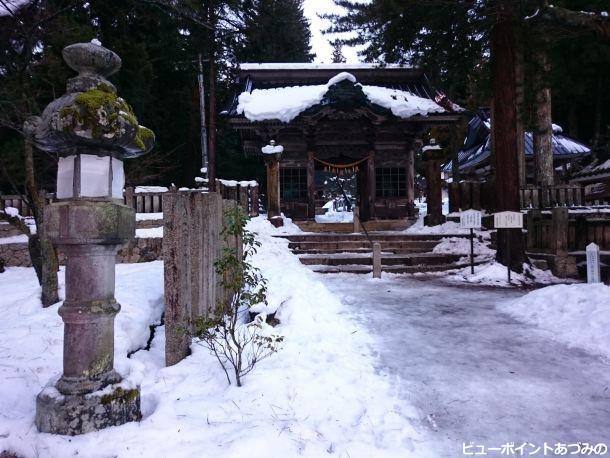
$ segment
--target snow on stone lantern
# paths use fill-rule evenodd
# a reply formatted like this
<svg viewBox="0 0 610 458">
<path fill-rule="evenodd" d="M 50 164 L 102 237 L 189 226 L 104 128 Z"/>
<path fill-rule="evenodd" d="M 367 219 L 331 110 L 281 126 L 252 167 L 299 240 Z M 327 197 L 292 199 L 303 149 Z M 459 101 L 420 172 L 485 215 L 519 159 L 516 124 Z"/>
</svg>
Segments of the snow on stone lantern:
<svg viewBox="0 0 610 458">
<path fill-rule="evenodd" d="M 422 148 L 422 157 L 426 164 L 426 175 L 427 191 L 426 196 L 427 210 L 427 214 L 424 219 L 425 226 L 433 226 L 442 224 L 447 220 L 442 212 L 442 194 L 441 171 L 441 167 L 444 156 L 442 149 L 436 142 L 434 138 L 430 138 L 430 144 Z"/>
<path fill-rule="evenodd" d="M 283 226 L 283 220 L 281 216 L 280 197 L 280 162 L 284 148 L 280 145 L 276 145 L 275 141 L 271 140 L 269 145 L 264 146 L 261 150 L 264 158 L 267 169 L 267 207 L 268 219 L 275 227 L 279 227 Z"/>
<path fill-rule="evenodd" d="M 116 94 L 116 89 L 106 78 L 119 70 L 121 63 L 119 56 L 94 41 L 67 46 L 63 51 L 64 60 L 79 75 L 68 80 L 67 93 L 50 103 L 39 117 L 31 117 L 24 126 L 28 139 L 40 149 L 58 155 L 57 200 L 45 209 L 45 226 L 48 234 L 66 256 L 66 299 L 58 311 L 64 322 L 63 372 L 57 383 L 44 388 L 37 398 L 36 425 L 41 432 L 76 435 L 141 419 L 139 386 L 128 386 L 114 369 L 114 318 L 121 308 L 115 298 L 115 259 L 118 249 L 135 236 L 134 209 L 123 204 L 124 173 L 123 160 L 139 156 L 152 150 L 155 138 L 152 131 L 139 125 L 131 107 Z"/>
</svg>

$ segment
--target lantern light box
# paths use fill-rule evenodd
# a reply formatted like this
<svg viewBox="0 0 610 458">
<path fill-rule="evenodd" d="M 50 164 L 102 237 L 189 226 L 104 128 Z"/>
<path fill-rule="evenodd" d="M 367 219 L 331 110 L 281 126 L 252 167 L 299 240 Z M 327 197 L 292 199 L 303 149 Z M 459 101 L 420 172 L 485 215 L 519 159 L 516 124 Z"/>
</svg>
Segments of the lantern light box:
<svg viewBox="0 0 610 458">
<path fill-rule="evenodd" d="M 107 198 L 122 199 L 125 180 L 123 161 L 109 156 L 100 156 L 92 154 L 79 154 L 59 158 L 57 180 L 57 199 L 80 198 Z"/>
</svg>

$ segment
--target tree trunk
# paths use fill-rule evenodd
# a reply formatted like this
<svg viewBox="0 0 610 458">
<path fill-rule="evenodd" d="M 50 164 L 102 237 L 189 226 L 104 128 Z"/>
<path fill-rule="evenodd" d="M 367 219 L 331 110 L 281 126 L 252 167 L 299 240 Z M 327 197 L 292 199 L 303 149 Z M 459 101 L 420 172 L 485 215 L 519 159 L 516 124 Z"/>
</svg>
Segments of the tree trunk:
<svg viewBox="0 0 610 458">
<path fill-rule="evenodd" d="M 516 126 L 517 136 L 517 150 L 519 169 L 519 181 L 520 187 L 527 185 L 527 167 L 525 153 L 525 137 L 523 116 L 524 112 L 524 83 L 524 46 L 523 39 L 519 37 L 517 48 L 516 46 L 515 65 L 516 91 L 516 116 L 517 122 Z"/>
<path fill-rule="evenodd" d="M 533 54 L 535 71 L 534 69 L 533 82 L 535 94 L 535 114 L 533 138 L 534 154 L 536 169 L 536 184 L 543 186 L 554 186 L 554 174 L 552 144 L 551 92 L 550 83 L 550 62 L 545 43 L 540 39 Z"/>
<path fill-rule="evenodd" d="M 213 186 L 217 177 L 216 168 L 216 123 L 217 117 L 216 112 L 217 108 L 216 99 L 216 31 L 217 19 L 214 10 L 213 2 L 210 2 L 209 11 L 209 21 L 212 27 L 209 31 L 209 114 L 208 137 L 208 172 L 209 184 Z"/>
<path fill-rule="evenodd" d="M 517 153 L 517 121 L 515 63 L 515 13 L 512 0 L 499 0 L 497 7 L 497 21 L 491 33 L 491 44 L 493 95 L 492 125 L 493 131 L 493 146 L 495 162 L 495 178 L 496 210 L 501 211 L 520 211 L 519 186 L 519 167 Z M 510 268 L 521 273 L 524 259 L 522 229 L 498 230 L 498 243 L 497 260 L 507 266 L 510 259 Z"/>
<path fill-rule="evenodd" d="M 25 140 L 24 145 L 25 161 L 26 189 L 30 199 L 32 207 L 32 212 L 36 223 L 37 233 L 30 236 L 28 246 L 32 263 L 35 269 L 42 290 L 41 297 L 41 302 L 44 308 L 59 301 L 58 290 L 58 279 L 57 275 L 58 265 L 58 260 L 55 248 L 47 236 L 44 224 L 44 217 L 45 197 L 38 189 L 36 185 L 33 152 L 33 146 Z"/>
<path fill-rule="evenodd" d="M 596 84 L 595 101 L 594 116 L 593 127 L 594 129 L 592 141 L 592 149 L 595 155 L 600 142 L 601 135 L 602 119 L 602 101 L 604 89 L 603 80 L 600 74 L 598 72 Z"/>
</svg>

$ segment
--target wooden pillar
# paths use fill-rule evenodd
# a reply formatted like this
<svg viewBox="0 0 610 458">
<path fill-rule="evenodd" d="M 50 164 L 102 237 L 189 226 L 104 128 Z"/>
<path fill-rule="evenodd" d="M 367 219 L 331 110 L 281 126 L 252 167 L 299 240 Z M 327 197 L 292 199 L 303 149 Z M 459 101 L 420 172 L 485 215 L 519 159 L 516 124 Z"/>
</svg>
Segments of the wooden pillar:
<svg viewBox="0 0 610 458">
<path fill-rule="evenodd" d="M 414 148 L 410 147 L 407 152 L 406 182 L 408 216 L 415 216 L 415 206 L 414 202 L 415 198 L 415 153 Z"/>
<path fill-rule="evenodd" d="M 427 214 L 424 220 L 424 224 L 428 226 L 433 226 L 441 224 L 445 222 L 445 218 L 442 212 L 442 188 L 441 177 L 442 151 L 438 145 L 432 144 L 431 140 L 431 146 L 424 148 L 423 158 L 426 162 L 426 173 L 427 191 L 426 195 L 427 209 Z"/>
<path fill-rule="evenodd" d="M 278 224 L 280 226 L 282 225 L 280 205 L 280 165 L 279 160 L 275 159 L 272 155 L 267 155 L 269 156 L 266 161 L 267 171 L 267 208 L 268 218 L 274 225 Z"/>
<path fill-rule="evenodd" d="M 367 195 L 366 197 L 368 205 L 369 210 L 368 214 L 370 219 L 374 219 L 375 215 L 376 184 L 375 152 L 371 151 L 368 158 L 367 163 Z"/>
<path fill-rule="evenodd" d="M 315 191 L 316 193 L 315 184 L 315 169 L 314 152 L 311 148 L 308 152 L 307 171 L 307 185 L 308 201 L 307 218 L 311 219 L 315 219 Z"/>
</svg>

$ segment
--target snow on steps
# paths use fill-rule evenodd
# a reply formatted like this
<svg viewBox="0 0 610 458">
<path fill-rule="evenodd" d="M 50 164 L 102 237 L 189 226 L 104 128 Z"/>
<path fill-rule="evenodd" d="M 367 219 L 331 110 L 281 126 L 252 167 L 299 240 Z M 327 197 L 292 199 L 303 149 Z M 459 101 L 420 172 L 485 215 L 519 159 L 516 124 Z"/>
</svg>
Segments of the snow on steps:
<svg viewBox="0 0 610 458">
<path fill-rule="evenodd" d="M 365 234 L 323 233 L 304 234 L 281 236 L 289 240 L 289 248 L 297 255 L 302 263 L 311 267 L 314 271 L 322 273 L 370 273 L 372 269 L 371 243 Z M 464 267 L 459 261 L 466 253 L 455 254 L 439 253 L 433 253 L 434 247 L 445 237 L 467 237 L 463 235 L 438 235 L 391 233 L 378 232 L 369 234 L 371 241 L 380 243 L 382 252 L 382 270 L 386 272 L 399 273 L 410 273 L 449 270 Z"/>
</svg>

